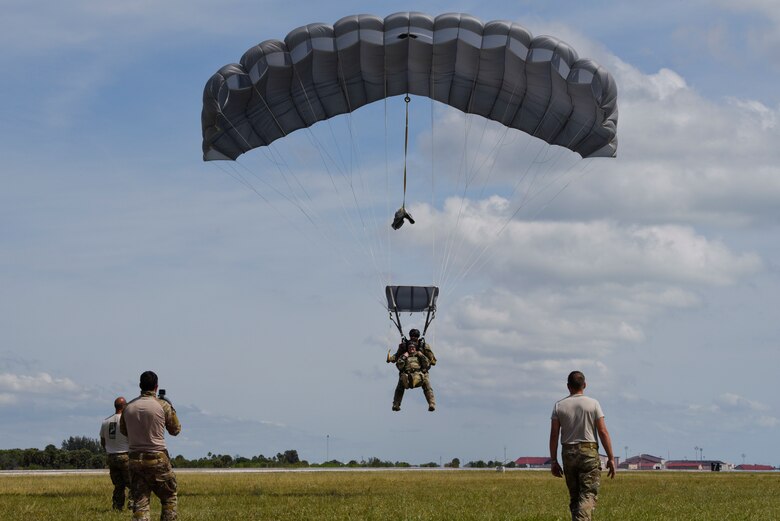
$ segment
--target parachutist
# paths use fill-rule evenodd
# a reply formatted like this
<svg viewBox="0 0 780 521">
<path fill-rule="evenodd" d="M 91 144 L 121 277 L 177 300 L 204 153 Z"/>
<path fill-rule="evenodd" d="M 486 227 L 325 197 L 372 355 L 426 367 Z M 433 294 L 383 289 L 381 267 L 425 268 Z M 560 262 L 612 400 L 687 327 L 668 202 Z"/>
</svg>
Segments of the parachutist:
<svg viewBox="0 0 780 521">
<path fill-rule="evenodd" d="M 410 214 L 406 211 L 405 207 L 401 207 L 395 212 L 394 219 L 392 225 L 391 225 L 393 229 L 398 230 L 404 223 L 404 219 L 408 220 L 411 224 L 415 224 L 415 221 Z"/>
<path fill-rule="evenodd" d="M 399 411 L 405 390 L 422 387 L 427 402 L 429 411 L 434 412 L 436 407 L 434 394 L 430 382 L 428 371 L 437 361 L 430 346 L 420 334 L 419 330 L 412 328 L 409 332 L 409 339 L 403 338 L 394 356 L 388 352 L 387 363 L 395 363 L 399 371 L 399 380 L 393 398 L 392 411 Z"/>
</svg>

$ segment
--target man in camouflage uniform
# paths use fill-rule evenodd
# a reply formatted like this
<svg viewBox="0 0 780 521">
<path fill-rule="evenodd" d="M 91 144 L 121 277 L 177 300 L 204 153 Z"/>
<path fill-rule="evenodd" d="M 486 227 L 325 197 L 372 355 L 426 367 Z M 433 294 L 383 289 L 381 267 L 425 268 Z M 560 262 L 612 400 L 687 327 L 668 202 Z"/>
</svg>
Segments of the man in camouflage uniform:
<svg viewBox="0 0 780 521">
<path fill-rule="evenodd" d="M 572 521 L 590 521 L 595 508 L 600 485 L 601 467 L 596 436 L 600 439 L 607 454 L 607 465 L 609 478 L 615 478 L 615 462 L 610 438 L 599 401 L 583 395 L 586 385 L 583 373 L 575 371 L 568 375 L 567 385 L 570 395 L 555 404 L 552 413 L 550 439 L 549 444 L 552 463 L 551 471 L 554 476 L 565 478 L 570 497 L 570 508 Z M 557 454 L 559 438 L 562 444 L 563 470 L 557 460 Z"/>
<path fill-rule="evenodd" d="M 430 344 L 420 338 L 420 331 L 412 328 L 409 333 L 409 340 L 400 344 L 394 356 L 388 353 L 387 362 L 396 364 L 399 371 L 399 379 L 394 394 L 392 410 L 399 411 L 405 390 L 421 386 L 428 404 L 428 411 L 435 411 L 435 397 L 431 386 L 428 372 L 431 366 L 437 363 Z"/>
<path fill-rule="evenodd" d="M 181 427 L 174 408 L 166 398 L 157 398 L 158 378 L 153 371 L 145 371 L 140 378 L 141 395 L 127 404 L 120 420 L 120 431 L 128 437 L 133 507 L 133 518 L 137 521 L 150 521 L 150 498 L 152 491 L 161 500 L 161 521 L 175 521 L 177 517 L 177 483 L 164 440 L 164 430 L 175 437 L 180 433 Z"/>
<path fill-rule="evenodd" d="M 127 437 L 120 432 L 119 427 L 122 412 L 127 403 L 124 397 L 119 397 L 114 400 L 115 413 L 104 420 L 101 425 L 100 434 L 100 442 L 107 454 L 107 462 L 111 480 L 114 486 L 112 498 L 113 509 L 123 510 L 125 501 L 125 489 L 130 487 L 130 476 Z"/>
</svg>

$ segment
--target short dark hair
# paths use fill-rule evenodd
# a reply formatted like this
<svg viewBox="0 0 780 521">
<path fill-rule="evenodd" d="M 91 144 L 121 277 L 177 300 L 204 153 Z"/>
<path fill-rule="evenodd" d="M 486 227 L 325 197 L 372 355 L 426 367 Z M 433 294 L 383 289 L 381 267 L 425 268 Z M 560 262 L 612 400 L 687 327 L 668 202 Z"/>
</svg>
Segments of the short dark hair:
<svg viewBox="0 0 780 521">
<path fill-rule="evenodd" d="M 583 373 L 579 371 L 573 371 L 568 375 L 567 384 L 573 391 L 579 391 L 585 388 L 585 377 Z"/>
<path fill-rule="evenodd" d="M 158 384 L 158 376 L 152 371 L 146 371 L 141 374 L 140 379 L 140 387 L 141 391 L 153 391 Z"/>
<path fill-rule="evenodd" d="M 419 330 L 415 328 L 410 330 L 409 333 L 410 338 L 419 338 L 420 336 L 420 332 Z"/>
</svg>

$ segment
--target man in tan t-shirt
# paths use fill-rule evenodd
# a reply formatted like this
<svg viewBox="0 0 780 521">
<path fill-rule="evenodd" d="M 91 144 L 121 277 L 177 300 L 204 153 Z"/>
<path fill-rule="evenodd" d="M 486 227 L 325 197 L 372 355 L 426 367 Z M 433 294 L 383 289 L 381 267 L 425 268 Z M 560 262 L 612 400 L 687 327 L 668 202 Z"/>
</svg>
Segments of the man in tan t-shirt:
<svg viewBox="0 0 780 521">
<path fill-rule="evenodd" d="M 177 482 L 171 464 L 164 438 L 165 431 L 174 436 L 180 433 L 181 427 L 174 408 L 168 400 L 157 396 L 158 386 L 158 377 L 153 371 L 147 371 L 141 374 L 140 383 L 141 395 L 128 403 L 125 408 L 120 420 L 120 431 L 127 436 L 129 445 L 130 469 L 132 479 L 131 488 L 133 503 L 134 521 L 150 521 L 150 496 L 152 492 L 161 500 L 161 521 L 175 521 L 177 517 Z"/>
<path fill-rule="evenodd" d="M 599 402 L 592 398 L 584 396 L 585 378 L 582 372 L 574 371 L 568 375 L 567 385 L 570 395 L 555 404 L 552 412 L 550 438 L 549 444 L 552 463 L 551 471 L 554 476 L 559 477 L 565 476 L 570 498 L 570 508 L 572 521 L 590 521 L 595 508 L 600 484 L 601 467 L 596 436 L 600 439 L 608 458 L 607 466 L 610 479 L 615 477 L 615 462 L 610 438 Z M 557 460 L 557 453 L 559 438 L 562 446 L 563 470 Z"/>
</svg>

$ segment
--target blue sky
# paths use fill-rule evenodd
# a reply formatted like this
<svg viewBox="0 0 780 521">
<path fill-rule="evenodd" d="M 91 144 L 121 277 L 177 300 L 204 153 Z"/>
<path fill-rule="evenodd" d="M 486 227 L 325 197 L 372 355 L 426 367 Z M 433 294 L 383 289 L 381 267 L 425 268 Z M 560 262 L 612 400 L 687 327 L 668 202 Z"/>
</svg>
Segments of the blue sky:
<svg viewBox="0 0 780 521">
<path fill-rule="evenodd" d="M 780 186 L 778 140 L 780 9 L 769 2 L 590 2 L 424 2 L 412 4 L 329 2 L 291 10 L 286 2 L 135 2 L 118 5 L 95 1 L 50 2 L 6 1 L 0 27 L 3 107 L 0 114 L 0 448 L 45 446 L 73 435 L 95 435 L 116 395 L 134 396 L 141 371 L 155 369 L 181 415 L 183 434 L 170 442 L 172 452 L 194 457 L 210 452 L 269 455 L 292 448 L 311 461 L 323 461 L 329 434 L 329 456 L 344 460 L 373 456 L 415 462 L 502 458 L 545 454 L 551 404 L 564 395 L 567 372 L 581 368 L 605 410 L 618 454 L 648 453 L 675 458 L 695 457 L 694 447 L 704 447 L 704 457 L 780 465 L 777 443 L 780 409 L 772 384 L 778 361 Z M 339 195 L 329 191 L 319 156 L 303 134 L 273 148 L 310 187 L 319 225 L 311 227 L 296 208 L 265 190 L 266 202 L 225 174 L 276 176 L 268 155 L 248 154 L 235 169 L 201 162 L 200 110 L 203 85 L 212 73 L 263 39 L 280 38 L 298 25 L 364 12 L 384 16 L 400 10 L 468 12 L 484 21 L 509 18 L 536 34 L 553 34 L 611 70 L 619 86 L 619 158 L 575 167 L 559 197 L 542 196 L 510 222 L 497 241 L 484 236 L 516 202 L 501 199 L 507 192 L 465 194 L 468 219 L 451 232 L 459 204 L 430 198 L 429 179 L 412 180 L 410 206 L 419 224 L 398 231 L 352 235 L 339 216 Z M 490 247 L 484 262 L 459 279 L 456 254 L 430 337 L 440 361 L 432 375 L 440 410 L 428 414 L 420 392 L 408 394 L 401 414 L 389 411 L 396 372 L 384 363 L 386 348 L 397 340 L 381 306 L 381 271 L 388 267 L 395 282 L 429 283 L 449 237 L 467 253 Z M 500 130 L 439 107 L 414 99 L 410 171 L 428 171 L 433 153 L 443 188 L 454 178 L 465 136 L 481 136 L 471 164 L 487 155 L 490 139 L 504 146 L 490 159 L 496 178 L 509 183 L 536 148 L 518 136 L 500 137 Z M 382 103 L 314 131 L 336 157 L 351 158 L 349 144 L 328 141 L 354 124 L 363 176 L 376 182 L 358 194 L 377 213 L 398 203 L 400 178 L 391 176 L 390 196 L 384 186 L 384 172 L 400 172 L 403 106 L 398 99 L 390 100 L 386 162 Z M 383 252 L 377 264 L 361 248 L 374 240 Z M 439 253 L 428 254 L 433 236 L 439 237 Z M 548 173 L 569 163 L 565 154 Z"/>
</svg>

